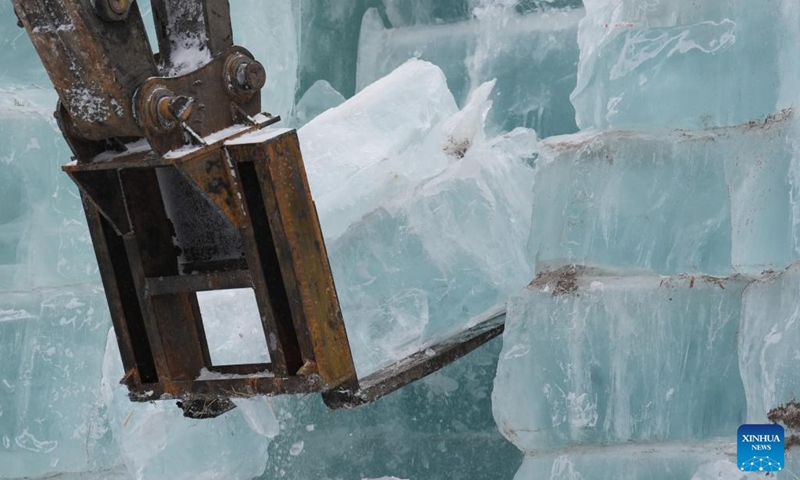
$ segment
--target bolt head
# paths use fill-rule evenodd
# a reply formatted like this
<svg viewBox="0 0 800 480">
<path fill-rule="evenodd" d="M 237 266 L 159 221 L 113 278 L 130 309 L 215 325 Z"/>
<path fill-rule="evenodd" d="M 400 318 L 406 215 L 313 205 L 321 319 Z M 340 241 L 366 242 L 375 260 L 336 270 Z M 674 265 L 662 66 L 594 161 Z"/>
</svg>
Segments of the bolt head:
<svg viewBox="0 0 800 480">
<path fill-rule="evenodd" d="M 195 99 L 191 97 L 183 95 L 177 95 L 166 87 L 160 86 L 155 86 L 143 95 L 145 96 L 141 102 L 141 113 L 140 121 L 143 127 L 164 131 L 168 131 L 174 129 L 179 123 L 188 121 L 192 114 L 195 103 Z"/>
<path fill-rule="evenodd" d="M 115 22 L 125 20 L 127 17 L 133 0 L 93 0 L 94 7 L 97 14 L 104 20 L 110 22 Z"/>
<path fill-rule="evenodd" d="M 182 95 L 170 98 L 168 106 L 169 111 L 173 119 L 183 122 L 188 120 L 192 113 L 194 105 L 194 99 L 190 97 Z"/>
<path fill-rule="evenodd" d="M 227 61 L 224 72 L 224 80 L 230 95 L 239 102 L 244 101 L 252 97 L 255 93 L 263 88 L 266 83 L 267 74 L 262 64 L 245 55 L 237 53 L 230 56 Z"/>
<path fill-rule="evenodd" d="M 251 90 L 259 90 L 263 88 L 266 83 L 266 77 L 267 77 L 265 69 L 261 63 L 256 61 L 251 61 L 245 65 L 244 72 L 246 87 Z"/>
<path fill-rule="evenodd" d="M 121 15 L 125 14 L 130 6 L 131 2 L 130 0 L 107 0 L 110 9 L 115 13 Z"/>
</svg>

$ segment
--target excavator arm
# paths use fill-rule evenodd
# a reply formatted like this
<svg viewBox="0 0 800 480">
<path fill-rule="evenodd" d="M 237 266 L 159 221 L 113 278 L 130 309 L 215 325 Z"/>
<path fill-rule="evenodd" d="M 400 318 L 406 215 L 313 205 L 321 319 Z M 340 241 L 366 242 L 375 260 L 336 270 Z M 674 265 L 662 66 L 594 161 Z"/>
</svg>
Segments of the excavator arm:
<svg viewBox="0 0 800 480">
<path fill-rule="evenodd" d="M 54 115 L 73 153 L 73 161 L 62 168 L 79 187 L 125 371 L 124 379 L 133 401 L 178 399 L 187 417 L 212 418 L 234 407 L 229 398 L 262 395 L 321 393 L 330 408 L 352 407 L 371 402 L 448 364 L 503 332 L 503 311 L 476 322 L 473 328 L 358 380 L 296 132 L 272 126 L 281 119 L 261 111 L 261 90 L 268 74 L 247 49 L 234 45 L 228 0 L 151 0 L 159 53 L 154 54 L 137 3 L 131 0 L 12 0 L 18 17 L 31 39 L 60 98 Z M 255 293 L 270 362 L 240 365 L 213 365 L 197 297 L 199 291 L 251 288 Z"/>
</svg>

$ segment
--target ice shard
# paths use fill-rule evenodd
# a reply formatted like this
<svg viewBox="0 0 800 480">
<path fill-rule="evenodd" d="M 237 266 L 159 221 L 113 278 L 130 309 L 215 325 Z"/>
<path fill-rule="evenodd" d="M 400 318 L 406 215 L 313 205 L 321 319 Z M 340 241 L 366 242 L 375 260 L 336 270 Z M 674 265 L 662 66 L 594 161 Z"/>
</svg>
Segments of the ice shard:
<svg viewBox="0 0 800 480">
<path fill-rule="evenodd" d="M 295 114 L 297 123 L 302 126 L 322 113 L 343 103 L 346 99 L 325 80 L 318 80 L 304 94 L 297 104 Z"/>
</svg>

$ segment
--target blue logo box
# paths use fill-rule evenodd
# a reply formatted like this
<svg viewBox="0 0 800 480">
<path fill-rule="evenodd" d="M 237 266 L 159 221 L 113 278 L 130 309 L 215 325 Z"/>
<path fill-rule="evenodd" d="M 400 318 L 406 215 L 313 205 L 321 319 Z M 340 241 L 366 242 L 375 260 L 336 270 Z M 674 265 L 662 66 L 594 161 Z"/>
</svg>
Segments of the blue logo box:
<svg viewBox="0 0 800 480">
<path fill-rule="evenodd" d="M 737 463 L 740 470 L 747 472 L 780 472 L 784 466 L 784 429 L 781 425 L 769 424 L 746 424 L 740 426 L 737 432 Z"/>
</svg>

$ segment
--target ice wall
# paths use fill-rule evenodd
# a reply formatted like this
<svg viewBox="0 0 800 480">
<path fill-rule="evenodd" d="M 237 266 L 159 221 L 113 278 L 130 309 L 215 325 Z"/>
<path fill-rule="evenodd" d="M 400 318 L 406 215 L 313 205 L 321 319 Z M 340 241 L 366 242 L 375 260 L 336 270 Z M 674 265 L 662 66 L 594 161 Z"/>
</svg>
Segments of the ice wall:
<svg viewBox="0 0 800 480">
<path fill-rule="evenodd" d="M 509 302 L 506 330 L 493 395 L 494 415 L 503 434 L 527 455 L 515 478 L 587 479 L 626 478 L 683 479 L 742 478 L 735 464 L 735 432 L 741 422 L 763 423 L 799 391 L 796 309 L 798 251 L 796 210 L 798 161 L 796 108 L 797 62 L 785 53 L 796 37 L 797 7 L 793 2 L 587 1 L 585 18 L 580 22 L 578 84 L 572 95 L 581 133 L 544 139 L 536 165 L 528 255 L 536 264 L 537 277 Z M 788 452 L 784 475 L 797 475 L 800 465 L 795 447 Z M 783 416 L 787 427 L 798 428 Z"/>
</svg>

